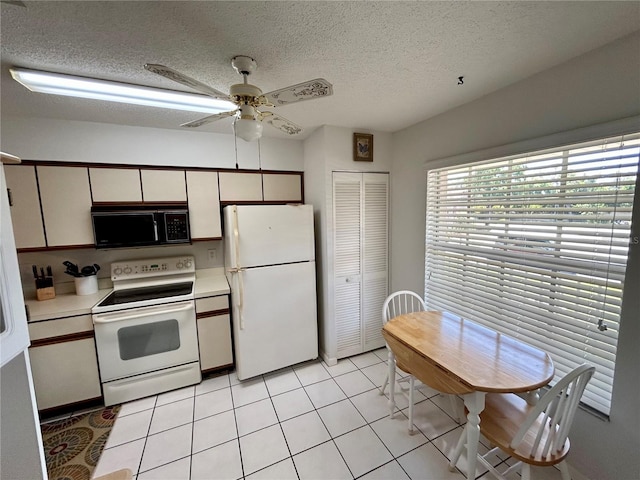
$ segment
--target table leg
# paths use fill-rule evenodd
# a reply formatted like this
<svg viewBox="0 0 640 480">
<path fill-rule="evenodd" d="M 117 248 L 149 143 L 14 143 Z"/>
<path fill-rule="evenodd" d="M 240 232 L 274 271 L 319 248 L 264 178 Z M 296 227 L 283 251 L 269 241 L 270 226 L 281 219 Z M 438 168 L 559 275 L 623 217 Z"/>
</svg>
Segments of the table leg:
<svg viewBox="0 0 640 480">
<path fill-rule="evenodd" d="M 388 367 L 389 371 L 388 375 L 389 385 L 389 401 L 388 403 L 390 411 L 390 418 L 393 418 L 395 407 L 395 373 L 396 375 L 395 366 L 395 357 L 391 349 L 388 349 Z"/>
<path fill-rule="evenodd" d="M 479 424 L 480 420 L 479 415 L 485 407 L 485 392 L 480 392 L 476 391 L 463 396 L 465 405 L 468 410 L 466 431 L 467 435 L 466 441 L 467 445 L 467 479 L 474 479 L 475 475 L 477 459 L 477 450 L 479 442 L 480 432 Z"/>
</svg>

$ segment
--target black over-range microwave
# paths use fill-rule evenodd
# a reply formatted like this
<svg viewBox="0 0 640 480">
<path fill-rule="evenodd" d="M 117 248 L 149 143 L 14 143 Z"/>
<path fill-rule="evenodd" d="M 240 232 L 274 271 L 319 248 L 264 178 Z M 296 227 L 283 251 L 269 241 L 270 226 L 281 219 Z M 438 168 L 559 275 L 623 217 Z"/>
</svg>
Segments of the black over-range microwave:
<svg viewBox="0 0 640 480">
<path fill-rule="evenodd" d="M 152 206 L 137 205 L 133 206 L 93 206 L 91 212 L 95 243 L 96 248 L 134 247 L 177 244 L 190 242 L 189 218 L 187 208 L 172 206 Z"/>
</svg>

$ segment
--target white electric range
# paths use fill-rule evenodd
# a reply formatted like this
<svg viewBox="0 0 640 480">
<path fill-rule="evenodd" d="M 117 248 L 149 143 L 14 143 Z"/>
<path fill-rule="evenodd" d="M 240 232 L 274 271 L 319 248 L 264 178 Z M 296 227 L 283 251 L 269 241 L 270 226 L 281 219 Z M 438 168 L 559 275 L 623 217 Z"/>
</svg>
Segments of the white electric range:
<svg viewBox="0 0 640 480">
<path fill-rule="evenodd" d="M 104 400 L 107 406 L 128 401 L 198 383 L 201 379 L 195 308 L 195 262 L 193 256 L 180 256 L 115 262 L 111 264 L 111 277 L 114 287 L 114 291 L 92 309 L 92 314 Z"/>
</svg>

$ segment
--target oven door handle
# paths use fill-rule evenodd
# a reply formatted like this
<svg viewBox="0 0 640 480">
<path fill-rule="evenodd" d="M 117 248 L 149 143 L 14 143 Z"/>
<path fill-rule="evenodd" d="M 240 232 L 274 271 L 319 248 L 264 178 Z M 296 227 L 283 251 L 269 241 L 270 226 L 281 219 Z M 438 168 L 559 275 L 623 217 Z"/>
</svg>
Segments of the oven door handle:
<svg viewBox="0 0 640 480">
<path fill-rule="evenodd" d="M 173 304 L 148 307 L 143 307 L 139 310 L 133 311 L 110 312 L 101 314 L 93 314 L 93 324 L 104 324 L 142 318 L 159 314 L 168 314 L 185 311 L 194 308 L 193 302 L 189 301 L 187 302 L 181 302 Z"/>
</svg>

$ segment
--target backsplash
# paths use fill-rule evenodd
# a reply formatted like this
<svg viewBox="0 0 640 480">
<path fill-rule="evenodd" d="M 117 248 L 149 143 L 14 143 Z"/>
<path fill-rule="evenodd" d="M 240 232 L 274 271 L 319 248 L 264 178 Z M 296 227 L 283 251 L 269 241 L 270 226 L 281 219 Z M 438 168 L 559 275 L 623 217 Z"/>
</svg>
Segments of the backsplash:
<svg viewBox="0 0 640 480">
<path fill-rule="evenodd" d="M 186 245 L 112 249 L 103 250 L 90 248 L 19 253 L 18 258 L 23 290 L 26 298 L 35 298 L 35 285 L 32 269 L 32 264 L 44 268 L 51 266 L 57 293 L 74 292 L 73 277 L 64 273 L 66 268 L 62 263 L 67 260 L 81 267 L 96 264 L 101 267 L 97 275 L 100 288 L 107 288 L 111 287 L 110 272 L 110 264 L 115 261 L 156 257 L 164 257 L 186 255 L 194 255 L 196 269 L 204 269 L 224 266 L 224 252 L 222 239 L 212 241 L 196 242 Z M 215 260 L 210 258 L 209 250 L 215 250 Z"/>
</svg>

